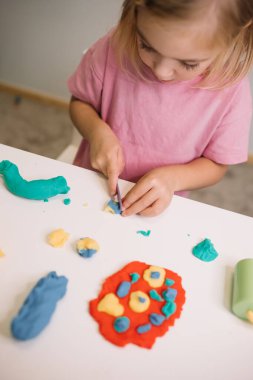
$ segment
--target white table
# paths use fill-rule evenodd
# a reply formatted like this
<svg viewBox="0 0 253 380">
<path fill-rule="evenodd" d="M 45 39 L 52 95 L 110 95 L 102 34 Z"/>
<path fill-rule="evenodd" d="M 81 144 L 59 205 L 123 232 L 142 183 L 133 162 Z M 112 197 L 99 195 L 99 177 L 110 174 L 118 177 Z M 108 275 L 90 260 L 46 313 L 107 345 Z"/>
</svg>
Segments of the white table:
<svg viewBox="0 0 253 380">
<path fill-rule="evenodd" d="M 242 258 L 253 257 L 253 218 L 244 216 L 175 196 L 171 205 L 165 213 L 155 218 L 132 217 L 126 218 L 106 213 L 101 210 L 108 197 L 105 179 L 98 174 L 67 164 L 5 146 L 0 144 L 0 161 L 7 159 L 17 164 L 23 177 L 28 180 L 64 175 L 71 188 L 69 195 L 72 203 L 67 206 L 63 204 L 64 195 L 51 198 L 48 203 L 20 198 L 8 192 L 0 177 L 0 247 L 7 255 L 0 259 L 0 380 L 63 380 L 136 379 L 253 380 L 253 326 L 237 318 L 230 312 L 231 283 L 234 266 Z M 88 302 L 97 296 L 103 280 L 134 259 L 173 270 L 181 276 L 187 299 L 181 317 L 164 337 L 158 338 L 151 351 L 132 345 L 120 348 L 111 344 L 99 334 L 97 322 L 88 314 Z M 60 301 L 49 325 L 37 338 L 26 342 L 15 341 L 10 334 L 10 322 L 34 284 L 52 270 L 69 278 L 68 290 L 65 298 Z M 204 263 L 195 258 L 191 252 L 192 247 L 206 237 L 210 238 L 219 253 L 219 257 L 211 263 Z M 99 242 L 101 249 L 91 260 L 82 259 L 75 251 L 75 243 L 81 236 L 91 236 Z M 55 249 L 46 243 L 47 234 L 57 228 L 63 228 L 72 235 L 64 248 Z M 135 232 L 139 230 L 151 229 L 151 235 L 147 238 Z M 133 185 L 121 180 L 120 185 L 123 193 Z"/>
</svg>

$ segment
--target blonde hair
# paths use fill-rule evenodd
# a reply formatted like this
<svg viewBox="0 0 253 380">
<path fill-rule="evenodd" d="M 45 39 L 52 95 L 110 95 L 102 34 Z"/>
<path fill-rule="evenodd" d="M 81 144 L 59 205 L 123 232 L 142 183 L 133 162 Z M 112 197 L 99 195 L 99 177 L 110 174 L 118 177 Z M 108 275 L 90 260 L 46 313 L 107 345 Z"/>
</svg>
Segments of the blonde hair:
<svg viewBox="0 0 253 380">
<path fill-rule="evenodd" d="M 213 89 L 223 88 L 231 85 L 242 79 L 249 71 L 253 62 L 253 0 L 125 0 L 123 3 L 121 17 L 113 36 L 113 42 L 120 66 L 124 69 L 128 70 L 130 65 L 141 78 L 146 79 L 141 70 L 141 61 L 138 52 L 136 24 L 137 12 L 140 7 L 145 8 L 158 17 L 182 20 L 194 18 L 199 10 L 203 10 L 205 5 L 215 5 L 218 19 L 218 24 L 215 36 L 215 43 L 221 45 L 223 53 L 218 56 L 203 75 L 198 87 Z"/>
</svg>

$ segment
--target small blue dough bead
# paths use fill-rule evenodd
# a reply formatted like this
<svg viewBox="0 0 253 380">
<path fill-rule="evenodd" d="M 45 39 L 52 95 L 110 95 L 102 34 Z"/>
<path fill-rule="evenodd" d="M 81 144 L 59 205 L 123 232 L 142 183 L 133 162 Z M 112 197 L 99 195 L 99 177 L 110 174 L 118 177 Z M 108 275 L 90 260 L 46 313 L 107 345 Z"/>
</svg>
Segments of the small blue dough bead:
<svg viewBox="0 0 253 380">
<path fill-rule="evenodd" d="M 147 324 L 138 326 L 137 328 L 137 332 L 140 334 L 142 334 L 148 332 L 151 328 L 152 327 L 150 323 Z"/>
<path fill-rule="evenodd" d="M 169 288 L 162 293 L 163 297 L 166 301 L 174 301 L 177 295 L 177 290 L 173 288 Z"/>
<path fill-rule="evenodd" d="M 160 277 L 160 273 L 156 271 L 152 271 L 150 277 L 154 279 L 159 279 Z"/>
<path fill-rule="evenodd" d="M 149 315 L 149 319 L 152 324 L 156 326 L 159 326 L 164 322 L 165 318 L 164 316 L 156 313 L 153 313 Z"/>
<path fill-rule="evenodd" d="M 117 295 L 120 299 L 121 298 L 125 297 L 129 293 L 131 286 L 131 282 L 127 281 L 122 281 L 124 282 L 121 282 L 117 290 Z"/>
<path fill-rule="evenodd" d="M 117 331 L 118 333 L 122 333 L 128 330 L 130 325 L 130 319 L 124 316 L 122 317 L 120 317 L 116 318 L 113 325 L 116 332 Z"/>
</svg>

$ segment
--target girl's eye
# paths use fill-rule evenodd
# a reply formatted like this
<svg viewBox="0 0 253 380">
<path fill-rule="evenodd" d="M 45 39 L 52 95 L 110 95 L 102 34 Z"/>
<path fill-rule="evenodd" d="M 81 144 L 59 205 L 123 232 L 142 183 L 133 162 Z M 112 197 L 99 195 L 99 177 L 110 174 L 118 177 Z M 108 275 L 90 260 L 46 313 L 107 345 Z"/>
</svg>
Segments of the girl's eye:
<svg viewBox="0 0 253 380">
<path fill-rule="evenodd" d="M 142 41 L 140 41 L 140 48 L 150 52 L 154 51 L 153 50 L 153 49 L 147 45 Z"/>
<path fill-rule="evenodd" d="M 187 70 L 194 70 L 199 67 L 199 63 L 193 64 L 188 64 L 184 62 L 180 62 L 183 67 Z"/>
<path fill-rule="evenodd" d="M 199 67 L 199 63 L 193 64 L 189 64 L 185 62 L 181 62 L 180 60 L 180 64 L 187 70 L 194 70 L 198 68 Z M 140 41 L 140 48 L 149 52 L 154 52 L 153 48 L 152 48 L 144 43 L 141 39 Z"/>
</svg>

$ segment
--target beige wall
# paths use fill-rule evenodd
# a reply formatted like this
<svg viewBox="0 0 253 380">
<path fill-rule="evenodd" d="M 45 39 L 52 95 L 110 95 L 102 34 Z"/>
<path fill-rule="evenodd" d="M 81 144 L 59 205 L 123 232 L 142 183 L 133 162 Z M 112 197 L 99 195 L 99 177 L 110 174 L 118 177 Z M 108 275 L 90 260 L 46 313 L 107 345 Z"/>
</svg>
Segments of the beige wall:
<svg viewBox="0 0 253 380">
<path fill-rule="evenodd" d="M 121 0 L 0 0 L 0 81 L 38 91 L 65 99 L 69 97 L 66 85 L 66 80 L 76 66 L 84 48 L 89 46 L 116 23 L 120 14 Z"/>
</svg>

